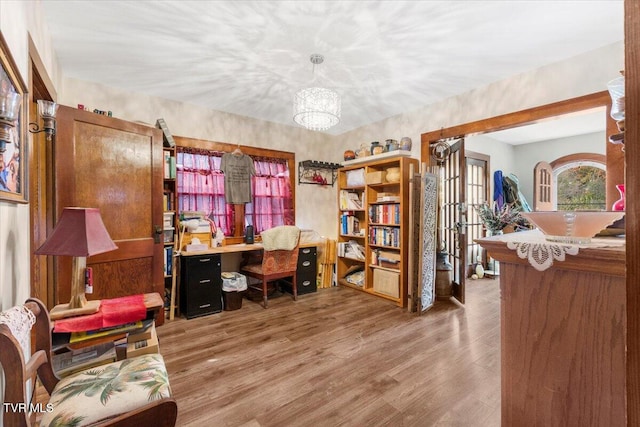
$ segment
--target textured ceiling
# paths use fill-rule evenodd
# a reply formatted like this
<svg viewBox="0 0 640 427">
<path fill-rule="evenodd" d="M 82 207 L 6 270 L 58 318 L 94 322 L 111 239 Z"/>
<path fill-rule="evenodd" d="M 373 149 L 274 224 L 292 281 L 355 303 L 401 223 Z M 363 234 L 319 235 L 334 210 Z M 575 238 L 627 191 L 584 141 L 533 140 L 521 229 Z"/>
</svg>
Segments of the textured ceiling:
<svg viewBox="0 0 640 427">
<path fill-rule="evenodd" d="M 342 121 L 327 133 L 337 134 L 480 87 L 501 79 L 623 40 L 623 0 L 523 1 L 290 1 L 67 1 L 43 0 L 46 20 L 63 74 L 68 77 L 97 82 L 114 87 L 293 126 L 292 101 L 294 92 L 313 83 L 338 90 L 342 97 Z M 324 54 L 325 62 L 313 69 L 308 57 L 313 53 Z"/>
</svg>

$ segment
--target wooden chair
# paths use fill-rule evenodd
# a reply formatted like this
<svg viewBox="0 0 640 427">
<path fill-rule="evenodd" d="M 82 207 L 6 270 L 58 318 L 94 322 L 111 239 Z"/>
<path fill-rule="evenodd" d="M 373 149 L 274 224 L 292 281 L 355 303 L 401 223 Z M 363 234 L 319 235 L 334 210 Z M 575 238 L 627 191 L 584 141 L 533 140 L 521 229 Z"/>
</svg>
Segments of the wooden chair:
<svg viewBox="0 0 640 427">
<path fill-rule="evenodd" d="M 297 290 L 296 275 L 298 255 L 300 230 L 294 227 L 297 231 L 295 247 L 290 250 L 281 249 L 269 250 L 264 250 L 261 263 L 247 264 L 241 268 L 241 272 L 246 275 L 260 280 L 262 286 L 248 286 L 255 289 L 261 289 L 263 294 L 263 305 L 266 309 L 268 305 L 268 283 L 278 279 L 292 277 L 292 283 L 293 299 L 297 301 Z M 277 234 L 287 228 L 291 229 L 292 226 L 282 226 L 267 230 L 271 233 L 262 232 L 263 246 L 269 247 L 268 239 L 272 236 L 277 236 Z"/>
<path fill-rule="evenodd" d="M 112 363 L 87 370 L 59 379 L 53 371 L 51 363 L 51 324 L 47 308 L 37 299 L 28 299 L 24 307 L 35 315 L 35 342 L 33 355 L 26 362 L 19 340 L 6 324 L 0 324 L 0 360 L 5 376 L 4 412 L 3 420 L 6 427 L 35 425 L 36 413 L 29 413 L 34 408 L 43 415 L 39 426 L 65 425 L 82 426 L 89 424 L 93 426 L 175 426 L 177 415 L 177 403 L 171 396 L 167 373 L 162 358 L 159 354 L 146 355 Z M 27 391 L 27 383 L 30 379 L 34 385 L 36 373 L 50 396 L 49 403 L 41 406 L 32 404 Z M 15 308 L 13 314 L 22 308 Z M 3 313 L 8 317 L 9 310 Z"/>
</svg>

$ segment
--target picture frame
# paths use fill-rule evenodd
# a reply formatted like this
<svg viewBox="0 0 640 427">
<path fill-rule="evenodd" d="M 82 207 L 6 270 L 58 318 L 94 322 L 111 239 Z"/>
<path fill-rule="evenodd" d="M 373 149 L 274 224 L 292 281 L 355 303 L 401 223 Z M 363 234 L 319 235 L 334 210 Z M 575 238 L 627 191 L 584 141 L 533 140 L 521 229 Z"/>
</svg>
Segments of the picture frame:
<svg viewBox="0 0 640 427">
<path fill-rule="evenodd" d="M 7 201 L 17 203 L 28 203 L 28 139 L 27 135 L 28 106 L 26 85 L 20 75 L 17 67 L 2 33 L 0 31 L 0 90 L 12 90 L 21 95 L 21 103 L 17 120 L 12 130 L 13 140 L 5 145 L 5 151 L 0 154 L 0 201 Z"/>
</svg>

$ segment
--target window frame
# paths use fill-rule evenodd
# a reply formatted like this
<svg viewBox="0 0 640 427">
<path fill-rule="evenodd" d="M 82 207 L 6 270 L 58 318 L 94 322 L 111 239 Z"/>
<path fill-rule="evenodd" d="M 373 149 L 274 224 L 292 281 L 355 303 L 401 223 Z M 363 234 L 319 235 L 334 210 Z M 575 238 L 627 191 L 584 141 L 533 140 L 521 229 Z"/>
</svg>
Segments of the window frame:
<svg viewBox="0 0 640 427">
<path fill-rule="evenodd" d="M 207 150 L 230 153 L 239 148 L 243 153 L 253 157 L 271 158 L 285 160 L 289 169 L 291 184 L 291 208 L 295 222 L 296 215 L 295 172 L 295 153 L 230 143 L 204 140 L 193 138 L 174 136 L 176 143 L 176 149 L 180 147 Z M 245 218 L 245 212 L 244 205 L 236 205 L 235 214 L 234 236 L 225 236 L 225 244 L 234 244 L 243 243 L 244 239 L 243 233 Z"/>
</svg>

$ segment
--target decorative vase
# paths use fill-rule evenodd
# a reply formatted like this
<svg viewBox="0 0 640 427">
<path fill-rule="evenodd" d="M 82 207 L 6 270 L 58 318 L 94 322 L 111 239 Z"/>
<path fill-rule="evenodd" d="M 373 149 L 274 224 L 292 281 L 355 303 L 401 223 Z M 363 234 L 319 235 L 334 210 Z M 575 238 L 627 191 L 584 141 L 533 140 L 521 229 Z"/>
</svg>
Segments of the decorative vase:
<svg viewBox="0 0 640 427">
<path fill-rule="evenodd" d="M 377 141 L 375 141 L 371 143 L 370 152 L 371 150 L 371 155 L 382 154 L 380 153 L 384 152 L 384 146 L 380 145 L 381 144 Z"/>
<path fill-rule="evenodd" d="M 390 183 L 400 182 L 400 168 L 398 167 L 390 167 L 386 169 L 386 171 L 385 180 Z"/>
<path fill-rule="evenodd" d="M 389 152 L 390 151 L 397 151 L 399 146 L 397 141 L 392 139 L 388 139 L 385 141 L 386 143 L 385 151 Z"/>
<path fill-rule="evenodd" d="M 359 147 L 361 148 L 356 151 L 356 157 L 359 158 L 366 157 L 370 155 L 370 148 L 368 144 L 364 143 Z"/>
<path fill-rule="evenodd" d="M 403 150 L 410 151 L 412 147 L 412 142 L 411 138 L 407 137 L 403 137 L 400 141 L 400 150 Z"/>
<path fill-rule="evenodd" d="M 620 184 L 615 186 L 618 190 L 620 194 L 620 199 L 615 202 L 612 206 L 612 210 L 615 211 L 624 211 L 625 209 L 625 185 L 623 184 Z"/>
<path fill-rule="evenodd" d="M 346 161 L 355 159 L 356 155 L 354 151 L 352 150 L 346 150 L 344 153 L 344 160 Z"/>
</svg>

